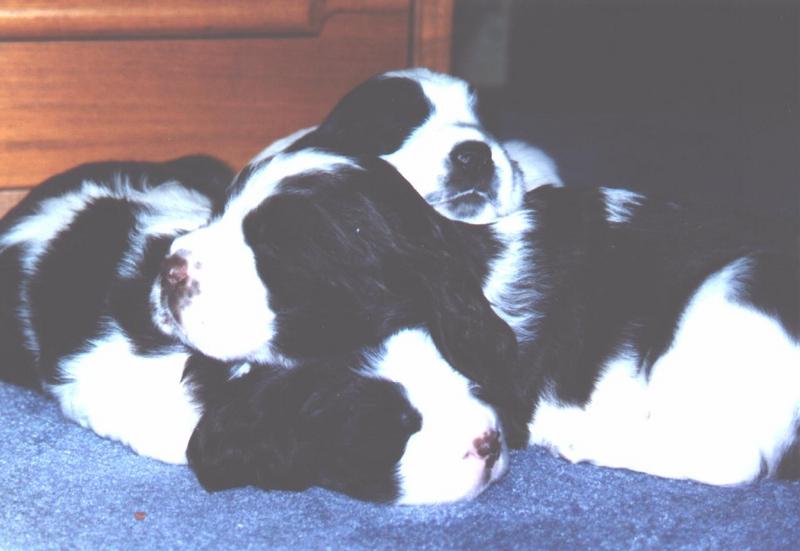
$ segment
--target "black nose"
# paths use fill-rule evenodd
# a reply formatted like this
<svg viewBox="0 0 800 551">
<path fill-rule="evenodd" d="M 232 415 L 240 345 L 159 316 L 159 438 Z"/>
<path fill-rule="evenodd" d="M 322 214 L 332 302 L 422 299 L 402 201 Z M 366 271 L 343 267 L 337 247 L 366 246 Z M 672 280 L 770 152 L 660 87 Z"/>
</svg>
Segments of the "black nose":
<svg viewBox="0 0 800 551">
<path fill-rule="evenodd" d="M 161 267 L 161 275 L 163 280 L 166 285 L 172 288 L 176 288 L 185 284 L 188 279 L 188 263 L 185 257 L 179 254 L 173 254 L 163 260 Z"/>
<path fill-rule="evenodd" d="M 481 141 L 466 141 L 458 144 L 451 150 L 450 157 L 453 166 L 461 168 L 465 170 L 478 170 L 488 165 L 492 161 L 491 149 L 487 144 Z"/>
</svg>

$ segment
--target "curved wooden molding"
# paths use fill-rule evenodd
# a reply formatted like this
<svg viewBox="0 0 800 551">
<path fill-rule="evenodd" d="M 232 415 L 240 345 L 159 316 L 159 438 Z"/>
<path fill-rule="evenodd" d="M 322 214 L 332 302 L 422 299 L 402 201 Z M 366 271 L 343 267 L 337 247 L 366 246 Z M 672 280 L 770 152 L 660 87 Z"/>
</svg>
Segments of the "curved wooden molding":
<svg viewBox="0 0 800 551">
<path fill-rule="evenodd" d="M 317 34 L 324 16 L 325 0 L 54 0 L 0 0 L 0 40 L 41 40 L 52 39 L 198 37 L 268 34 Z"/>
</svg>

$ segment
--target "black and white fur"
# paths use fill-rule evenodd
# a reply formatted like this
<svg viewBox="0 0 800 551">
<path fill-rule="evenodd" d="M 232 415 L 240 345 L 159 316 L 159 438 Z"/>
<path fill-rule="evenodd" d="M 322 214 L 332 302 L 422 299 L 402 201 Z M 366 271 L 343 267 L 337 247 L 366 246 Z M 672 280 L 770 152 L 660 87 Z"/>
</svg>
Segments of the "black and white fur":
<svg viewBox="0 0 800 551">
<path fill-rule="evenodd" d="M 230 363 L 221 368 L 163 331 L 160 312 L 153 327 L 145 305 L 161 292 L 150 287 L 159 271 L 174 272 L 175 266 L 161 266 L 164 251 L 174 236 L 201 227 L 221 206 L 229 172 L 208 159 L 185 159 L 169 163 L 105 163 L 82 166 L 45 182 L 2 221 L 3 321 L 8 340 L 3 379 L 42 388 L 57 399 L 66 416 L 104 436 L 123 441 L 140 454 L 175 463 L 184 463 L 186 444 L 202 413 L 212 406 L 218 418 L 247 404 L 262 409 L 267 380 L 307 381 L 305 375 L 276 375 L 275 368 L 304 366 L 302 372 L 323 373 L 315 350 L 302 351 L 303 363 L 278 356 L 229 355 L 223 350 L 205 350 L 214 357 Z M 316 377 L 313 390 L 305 384 L 270 404 L 273 412 L 294 407 L 293 415 L 263 416 L 262 424 L 279 418 L 295 420 L 280 426 L 286 437 L 239 471 L 267 487 L 300 487 L 318 484 L 364 498 L 416 503 L 457 500 L 474 496 L 505 471 L 507 459 L 497 414 L 474 396 L 473 382 L 453 370 L 423 331 L 400 331 L 387 341 L 376 340 L 369 355 L 349 358 L 348 376 Z M 521 170 L 478 123 L 474 95 L 463 81 L 419 70 L 373 78 L 358 89 L 366 105 L 345 98 L 316 132 L 304 131 L 274 144 L 242 173 L 257 172 L 267 158 L 301 139 L 326 140 L 326 132 L 349 137 L 368 120 L 373 137 L 402 119 L 402 114 L 379 106 L 390 103 L 397 90 L 415 92 L 412 100 L 426 109 L 424 117 L 404 122 L 407 134 L 390 150 L 395 159 L 403 159 L 403 148 L 418 150 L 428 139 L 432 148 L 444 145 L 439 159 L 429 151 L 424 159 L 430 169 L 448 165 L 435 185 L 444 190 L 457 178 L 470 180 L 486 192 L 484 206 L 462 210 L 441 206 L 448 214 L 491 216 L 512 208 L 520 195 Z M 323 441 L 321 434 L 338 441 L 339 450 L 384 448 L 358 420 L 367 417 L 401 455 L 354 470 L 359 476 L 329 471 L 344 454 L 334 449 L 322 454 L 331 460 L 308 467 Z M 244 312 L 261 297 L 258 287 L 237 287 L 221 304 L 211 305 L 201 326 L 210 325 L 232 305 Z M 453 168 L 453 151 L 470 138 L 492 153 L 477 166 Z M 208 414 L 203 438 L 194 439 L 195 446 L 212 446 L 238 434 L 215 434 Z M 332 415 L 338 404 L 326 397 L 342 386 L 348 389 L 348 415 Z M 208 488 L 229 486 L 212 468 L 195 469 Z M 428 379 L 440 379 L 436 386 L 456 407 L 451 411 L 438 407 L 439 394 L 431 396 Z M 399 392 L 396 408 L 369 407 L 380 400 L 375 394 Z M 317 411 L 328 423 L 324 430 L 308 432 L 308 411 Z M 256 319 L 229 341 L 234 347 L 261 328 Z M 411 431 L 397 419 L 421 415 L 426 424 Z M 531 176 L 540 164 L 528 163 L 526 183 L 539 181 Z M 233 265 L 242 260 L 234 248 L 224 252 Z M 233 393 L 237 389 L 236 407 L 221 400 Z M 284 463 L 286 468 L 266 472 L 264 466 Z M 303 439 L 305 446 L 290 446 L 290 438 Z M 329 405 L 321 410 L 308 405 L 321 401 Z M 231 374 L 250 384 L 228 381 Z M 367 141 L 362 147 L 374 147 L 379 141 Z"/>
<path fill-rule="evenodd" d="M 520 140 L 499 141 L 484 127 L 479 114 L 478 98 L 473 88 L 462 79 L 422 68 L 417 68 L 380 74 L 362 83 L 342 98 L 319 126 L 303 129 L 272 144 L 257 155 L 242 173 L 247 175 L 251 169 L 280 152 L 314 148 L 331 150 L 346 155 L 379 156 L 394 166 L 434 208 L 449 218 L 475 223 L 491 221 L 520 208 L 524 192 L 544 184 L 562 185 L 556 164 L 544 151 Z"/>
<path fill-rule="evenodd" d="M 584 190 L 544 187 L 527 194 L 523 208 L 486 226 L 464 224 L 441 217 L 386 163 L 303 150 L 277 156 L 241 181 L 221 216 L 205 227 L 175 240 L 171 252 L 183 268 L 180 284 L 164 284 L 153 296 L 164 330 L 212 356 L 249 358 L 288 365 L 353 350 L 368 350 L 397 332 L 412 330 L 421 344 L 432 345 L 502 417 L 506 439 L 513 445 L 542 444 L 565 458 L 715 484 L 736 484 L 767 476 L 797 476 L 800 405 L 800 317 L 797 227 L 722 217 L 709 210 L 685 208 L 625 190 Z M 194 449 L 197 468 L 224 452 L 245 456 L 257 440 L 224 450 Z M 460 408 L 443 392 L 435 390 L 439 409 Z M 219 309 L 237 289 L 245 289 L 248 300 L 233 298 L 229 309 Z M 513 328 L 520 348 L 515 349 L 497 316 Z M 431 389 L 439 388 L 430 370 L 419 375 Z M 405 365 L 424 363 L 412 356 Z M 221 271 L 237 275 L 222 279 Z"/>
<path fill-rule="evenodd" d="M 473 395 L 470 380 L 455 373 L 426 335 L 409 328 L 358 354 L 321 355 L 286 368 L 287 360 L 268 364 L 244 354 L 220 362 L 198 353 L 163 330 L 161 317 L 154 320 L 149 306 L 155 282 L 174 273 L 175 265 L 163 261 L 174 237 L 200 229 L 222 208 L 230 170 L 212 158 L 192 157 L 165 163 L 100 163 L 81 166 L 45 181 L 0 222 L 0 347 L 5 355 L 0 374 L 7 381 L 40 389 L 57 401 L 66 417 L 106 437 L 121 441 L 140 454 L 171 463 L 185 463 L 188 442 L 200 422 L 192 449 L 212 450 L 258 439 L 261 445 L 244 460 L 239 457 L 233 473 L 265 488 L 302 489 L 316 484 L 363 499 L 407 503 L 427 503 L 472 498 L 505 472 L 508 463 L 496 413 Z M 208 489 L 219 489 L 233 485 L 224 453 L 218 465 L 206 464 L 197 474 Z M 445 394 L 456 409 L 441 409 L 437 400 Z M 424 382 L 437 379 L 436 393 Z M 227 315 L 223 308 L 209 318 Z"/>
<path fill-rule="evenodd" d="M 165 163 L 112 162 L 83 165 L 44 181 L 0 221 L 0 349 L 3 353 L 2 379 L 40 389 L 54 397 L 67 417 L 105 437 L 120 440 L 141 454 L 176 463 L 185 462 L 185 445 L 200 415 L 182 375 L 190 350 L 159 332 L 152 323 L 148 305 L 149 292 L 173 237 L 202 226 L 224 202 L 224 190 L 231 176 L 230 168 L 209 157 L 188 157 Z"/>
<path fill-rule="evenodd" d="M 247 187 L 235 187 L 222 213 L 206 226 L 174 240 L 162 276 L 150 293 L 154 318 L 161 331 L 212 358 L 223 361 L 280 366 L 290 371 L 325 362 L 347 365 L 359 375 L 385 379 L 401 385 L 408 400 L 422 420 L 421 429 L 409 437 L 402 457 L 390 465 L 381 465 L 382 484 L 396 487 L 397 500 L 406 504 L 451 501 L 475 496 L 506 470 L 507 454 L 498 416 L 482 398 L 499 390 L 500 384 L 477 377 L 483 363 L 495 362 L 500 370 L 516 345 L 510 329 L 494 315 L 481 293 L 468 290 L 474 281 L 460 276 L 460 264 L 445 258 L 402 258 L 402 264 L 386 266 L 380 262 L 370 265 L 370 235 L 352 227 L 353 241 L 367 247 L 353 257 L 331 257 L 329 253 L 345 235 L 306 232 L 307 213 L 293 209 L 291 198 L 271 204 L 262 200 L 271 193 L 271 185 L 296 178 L 293 189 L 316 184 L 319 173 L 335 179 L 349 174 L 349 160 L 328 153 L 306 151 L 278 156 L 255 171 Z M 271 463 L 251 461 L 252 449 L 236 455 L 235 441 L 244 449 L 258 442 L 264 416 L 250 414 L 253 425 L 244 436 L 226 440 L 227 429 L 206 440 L 203 427 L 215 427 L 215 413 L 209 413 L 190 446 L 190 460 L 200 479 L 213 488 L 231 484 L 224 477 L 250 473 L 250 483 L 260 483 Z M 426 287 L 422 275 L 427 264 L 427 270 L 451 272 L 450 286 L 464 285 L 463 300 Z M 412 288 L 418 292 L 400 305 L 388 299 L 380 315 L 364 319 L 365 308 L 373 309 L 381 294 L 400 297 Z M 337 278 L 341 263 L 362 267 L 358 282 Z M 378 276 L 389 269 L 399 278 L 387 289 Z M 264 231 L 279 238 L 263 250 L 259 244 Z M 203 440 L 226 441 L 230 446 L 204 446 Z M 385 244 L 406 247 L 391 236 L 384 234 Z M 344 296 L 341 284 L 364 294 Z M 460 372 L 452 370 L 453 358 L 464 366 Z M 241 460 L 236 469 L 231 467 L 227 457 Z"/>
</svg>

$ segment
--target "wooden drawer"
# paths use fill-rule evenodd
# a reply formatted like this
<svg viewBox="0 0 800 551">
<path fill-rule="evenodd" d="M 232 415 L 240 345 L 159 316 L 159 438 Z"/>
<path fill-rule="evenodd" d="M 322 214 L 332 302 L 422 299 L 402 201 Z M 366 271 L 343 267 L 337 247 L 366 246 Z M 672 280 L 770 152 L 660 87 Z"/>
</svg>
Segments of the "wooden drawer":
<svg viewBox="0 0 800 551">
<path fill-rule="evenodd" d="M 94 160 L 134 158 L 156 160 L 205 151 L 239 167 L 270 141 L 301 127 L 317 123 L 347 89 L 376 72 L 413 65 L 425 65 L 441 71 L 448 69 L 452 0 L 216 0 L 0 0 L 0 189 L 0 211 L 17 201 L 27 187 L 75 164 Z"/>
</svg>

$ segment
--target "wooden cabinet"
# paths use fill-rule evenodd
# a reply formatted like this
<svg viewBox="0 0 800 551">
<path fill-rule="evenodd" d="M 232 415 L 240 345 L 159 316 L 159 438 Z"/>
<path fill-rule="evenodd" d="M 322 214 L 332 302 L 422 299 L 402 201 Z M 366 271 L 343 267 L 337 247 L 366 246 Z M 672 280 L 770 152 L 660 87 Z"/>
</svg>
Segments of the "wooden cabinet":
<svg viewBox="0 0 800 551">
<path fill-rule="evenodd" d="M 24 195 L 25 188 L 80 162 L 108 159 L 161 159 L 207 151 L 239 167 L 274 138 L 319 121 L 344 92 L 374 73 L 419 64 L 439 70 L 448 70 L 452 0 L 0 0 L 0 189 L 0 212 Z"/>
</svg>

